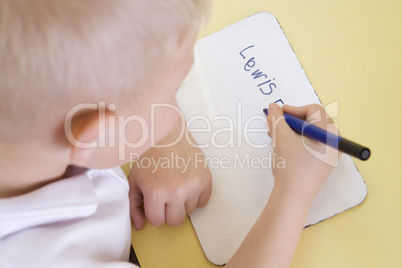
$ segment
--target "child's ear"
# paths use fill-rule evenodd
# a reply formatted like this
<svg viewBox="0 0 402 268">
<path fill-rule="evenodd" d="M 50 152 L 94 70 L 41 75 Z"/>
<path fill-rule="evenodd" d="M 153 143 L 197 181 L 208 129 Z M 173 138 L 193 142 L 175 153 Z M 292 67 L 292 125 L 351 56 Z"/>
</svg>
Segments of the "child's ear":
<svg viewBox="0 0 402 268">
<path fill-rule="evenodd" d="M 78 166 L 86 167 L 91 161 L 91 159 L 98 150 L 99 146 L 99 142 L 100 138 L 104 138 L 105 133 L 107 133 L 107 127 L 108 127 L 105 123 L 107 117 L 115 114 L 107 110 L 104 112 L 99 112 L 99 110 L 89 110 L 84 112 L 79 115 L 72 118 L 71 123 L 71 130 L 72 140 L 70 137 L 70 146 L 71 150 L 70 159 L 70 164 Z"/>
</svg>

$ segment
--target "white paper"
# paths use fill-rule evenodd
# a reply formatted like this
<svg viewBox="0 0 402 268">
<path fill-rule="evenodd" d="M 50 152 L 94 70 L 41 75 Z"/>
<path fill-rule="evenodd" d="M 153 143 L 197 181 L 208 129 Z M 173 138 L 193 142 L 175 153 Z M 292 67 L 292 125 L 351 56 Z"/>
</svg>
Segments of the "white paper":
<svg viewBox="0 0 402 268">
<path fill-rule="evenodd" d="M 267 136 L 266 119 L 262 111 L 271 102 L 284 103 L 297 106 L 320 102 L 275 17 L 268 13 L 259 13 L 199 41 L 195 50 L 195 65 L 177 94 L 178 103 L 184 113 L 195 141 L 200 144 L 209 164 L 213 178 L 213 189 L 211 199 L 206 207 L 196 210 L 190 217 L 203 249 L 208 259 L 212 262 L 219 265 L 225 264 L 231 258 L 258 217 L 267 202 L 274 183 L 273 176 L 267 160 L 272 156 L 271 139 Z M 350 157 L 343 154 L 338 165 L 332 172 L 315 201 L 305 225 L 314 224 L 359 204 L 363 201 L 367 193 L 366 185 Z M 257 129 L 256 133 L 245 133 L 243 129 Z"/>
</svg>

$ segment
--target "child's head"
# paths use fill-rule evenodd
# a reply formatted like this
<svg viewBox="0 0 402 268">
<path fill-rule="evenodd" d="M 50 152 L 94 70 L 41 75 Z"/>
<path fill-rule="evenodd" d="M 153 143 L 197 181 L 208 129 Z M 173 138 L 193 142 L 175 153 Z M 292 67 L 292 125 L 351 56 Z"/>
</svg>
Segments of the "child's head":
<svg viewBox="0 0 402 268">
<path fill-rule="evenodd" d="M 66 115 L 73 116 L 72 127 L 76 140 L 89 141 L 98 137 L 90 128 L 98 121 L 99 114 L 96 110 L 101 102 L 105 102 L 106 107 L 117 108 L 105 114 L 123 116 L 138 115 L 149 123 L 150 112 L 149 105 L 155 102 L 171 103 L 175 92 L 192 64 L 192 49 L 199 28 L 205 18 L 211 1 L 203 0 L 44 0 L 37 1 L 20 0 L 0 0 L 0 147 L 17 146 L 35 147 L 33 143 L 56 154 L 63 151 L 65 156 L 75 154 L 66 151 L 64 145 L 68 144 L 64 130 L 64 123 L 72 121 Z M 175 119 L 169 117 L 167 112 L 164 126 L 160 127 L 156 140 L 168 132 Z M 134 129 L 142 131 L 137 121 L 127 126 L 127 138 L 134 142 L 139 134 L 132 133 Z M 80 159 L 86 157 L 82 155 L 71 162 L 75 164 L 104 167 L 104 163 L 99 164 Z M 82 103 L 93 104 L 74 113 L 68 111 Z M 148 146 L 143 146 L 142 151 Z"/>
</svg>

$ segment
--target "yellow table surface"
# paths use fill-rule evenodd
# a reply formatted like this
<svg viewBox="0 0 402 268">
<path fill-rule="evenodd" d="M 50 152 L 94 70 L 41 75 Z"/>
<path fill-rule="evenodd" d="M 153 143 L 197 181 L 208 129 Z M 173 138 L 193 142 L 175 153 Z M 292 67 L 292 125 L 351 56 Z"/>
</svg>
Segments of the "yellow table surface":
<svg viewBox="0 0 402 268">
<path fill-rule="evenodd" d="M 210 22 L 201 35 L 206 36 L 253 14 L 262 11 L 270 12 L 276 16 L 312 84 L 324 105 L 337 102 L 339 114 L 336 120 L 343 135 L 370 147 L 372 151 L 372 157 L 366 162 L 356 160 L 355 162 L 368 187 L 368 196 L 362 204 L 352 209 L 304 230 L 293 260 L 291 267 L 343 267 L 402 267 L 402 173 L 400 169 L 402 165 L 402 137 L 402 0 L 339 0 L 335 1 L 309 0 L 216 0 Z M 188 217 L 181 226 L 175 228 L 167 226 L 154 227 L 147 224 L 143 230 L 132 232 L 132 241 L 142 267 L 216 267 L 206 259 Z"/>
</svg>

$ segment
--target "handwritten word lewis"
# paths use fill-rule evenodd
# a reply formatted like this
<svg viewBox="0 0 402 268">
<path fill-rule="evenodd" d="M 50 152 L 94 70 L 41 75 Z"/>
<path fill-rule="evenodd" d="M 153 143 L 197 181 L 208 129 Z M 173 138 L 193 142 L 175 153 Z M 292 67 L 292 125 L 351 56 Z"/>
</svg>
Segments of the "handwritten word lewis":
<svg viewBox="0 0 402 268">
<path fill-rule="evenodd" d="M 252 50 L 252 49 L 256 46 L 252 45 L 244 49 L 239 53 L 243 59 L 247 60 L 246 61 L 244 65 L 244 71 L 249 72 L 251 73 L 251 77 L 258 82 L 257 86 L 263 95 L 270 95 L 277 86 L 275 82 L 275 78 L 270 78 L 262 71 L 256 67 L 256 61 L 255 57 L 247 57 L 246 54 L 251 54 Z"/>
</svg>

